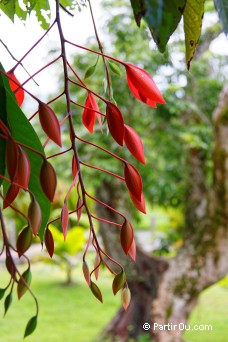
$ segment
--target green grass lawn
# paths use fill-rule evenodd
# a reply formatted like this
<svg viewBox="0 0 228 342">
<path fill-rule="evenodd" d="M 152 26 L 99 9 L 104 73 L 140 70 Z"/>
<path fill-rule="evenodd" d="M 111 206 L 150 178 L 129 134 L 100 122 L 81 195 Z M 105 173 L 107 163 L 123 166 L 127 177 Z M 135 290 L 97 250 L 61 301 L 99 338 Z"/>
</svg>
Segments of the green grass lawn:
<svg viewBox="0 0 228 342">
<path fill-rule="evenodd" d="M 40 314 L 37 328 L 34 334 L 26 339 L 29 342 L 92 342 L 115 313 L 120 304 L 120 296 L 113 297 L 111 288 L 112 280 L 105 273 L 99 285 L 103 294 L 104 303 L 103 305 L 94 298 L 81 276 L 80 271 L 77 269 L 74 275 L 75 286 L 65 287 L 61 284 L 64 280 L 64 276 L 59 270 L 54 267 L 40 264 L 32 267 L 33 273 L 32 289 L 37 295 L 40 305 Z M 191 318 L 191 324 L 210 324 L 214 327 L 212 331 L 205 331 L 199 332 L 193 331 L 187 332 L 185 336 L 188 341 L 197 342 L 228 342 L 228 317 L 227 312 L 228 302 L 227 289 L 222 288 L 217 285 L 204 292 Z M 0 311 L 0 342 L 18 342 L 23 340 L 23 334 L 27 321 L 35 314 L 35 309 L 33 301 L 28 293 L 18 302 L 15 292 L 12 305 L 4 319 L 2 319 L 4 302 L 1 300 Z M 0 287 L 3 287 L 6 282 L 6 275 L 0 268 Z M 102 338 L 97 341 L 102 342 Z"/>
</svg>

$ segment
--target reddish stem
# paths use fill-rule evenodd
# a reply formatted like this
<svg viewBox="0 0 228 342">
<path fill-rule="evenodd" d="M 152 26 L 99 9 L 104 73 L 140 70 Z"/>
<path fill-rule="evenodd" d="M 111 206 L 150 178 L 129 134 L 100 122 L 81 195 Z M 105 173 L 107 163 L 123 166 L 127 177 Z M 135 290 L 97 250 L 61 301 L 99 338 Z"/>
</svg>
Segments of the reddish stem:
<svg viewBox="0 0 228 342">
<path fill-rule="evenodd" d="M 64 41 L 69 44 L 79 48 L 96 54 L 112 60 L 118 63 L 124 65 L 122 66 L 126 66 L 127 64 L 127 63 L 117 59 L 113 57 L 97 51 L 88 48 L 71 42 L 67 40 Z"/>
<path fill-rule="evenodd" d="M 85 166 L 93 169 L 98 170 L 105 173 L 109 174 L 123 181 L 125 181 L 125 178 L 122 177 L 116 174 L 104 169 L 91 165 L 88 164 L 80 161 L 80 165 L 81 164 Z"/>
</svg>

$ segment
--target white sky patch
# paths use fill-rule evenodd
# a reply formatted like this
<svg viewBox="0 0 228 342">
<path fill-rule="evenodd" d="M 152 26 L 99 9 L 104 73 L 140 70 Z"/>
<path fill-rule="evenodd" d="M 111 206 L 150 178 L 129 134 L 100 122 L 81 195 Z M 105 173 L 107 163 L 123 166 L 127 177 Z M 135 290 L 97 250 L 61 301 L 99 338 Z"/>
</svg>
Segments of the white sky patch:
<svg viewBox="0 0 228 342">
<path fill-rule="evenodd" d="M 1 12 L 0 21 L 0 38 L 7 46 L 16 59 L 20 59 L 45 32 L 39 25 L 34 13 L 33 12 L 24 25 L 19 19 L 15 18 L 15 22 L 13 23 Z M 73 18 L 61 10 L 61 18 L 64 34 L 66 39 L 80 45 L 84 44 L 88 37 L 94 36 L 94 31 L 88 6 L 87 8 L 83 7 L 81 12 L 76 12 Z M 50 48 L 54 48 L 60 51 L 60 43 L 57 29 L 55 26 L 34 50 L 24 59 L 23 64 L 31 75 L 34 73 L 52 59 L 53 57 L 47 55 Z M 35 77 L 36 82 L 41 86 L 37 87 L 33 81 L 28 82 L 27 87 L 30 92 L 44 100 L 48 98 L 48 95 L 56 89 L 58 77 L 56 68 L 52 67 L 47 72 L 43 72 Z M 0 61 L 7 72 L 16 64 L 1 43 L 0 45 Z M 94 2 L 93 9 L 98 28 L 99 28 L 101 10 L 98 2 Z M 18 67 L 15 73 L 18 79 L 22 82 L 29 77 L 22 68 Z M 80 50 L 72 46 L 68 46 L 69 53 L 76 53 Z M 54 77 L 56 82 L 52 82 Z"/>
<path fill-rule="evenodd" d="M 228 38 L 224 35 L 226 34 L 222 33 L 211 43 L 210 48 L 210 50 L 212 53 L 224 56 L 228 56 Z"/>
</svg>

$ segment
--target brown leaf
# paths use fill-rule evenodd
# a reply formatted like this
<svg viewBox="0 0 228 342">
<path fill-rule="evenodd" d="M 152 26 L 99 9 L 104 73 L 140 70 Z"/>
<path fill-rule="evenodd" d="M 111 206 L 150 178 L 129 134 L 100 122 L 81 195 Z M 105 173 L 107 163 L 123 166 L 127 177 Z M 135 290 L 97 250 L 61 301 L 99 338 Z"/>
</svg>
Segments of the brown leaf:
<svg viewBox="0 0 228 342">
<path fill-rule="evenodd" d="M 17 178 L 17 183 L 23 187 L 28 189 L 28 185 L 30 177 L 30 163 L 26 153 L 20 148 L 19 147 L 18 159 Z"/>
<path fill-rule="evenodd" d="M 118 273 L 115 277 L 113 281 L 112 287 L 114 295 L 116 295 L 116 294 L 124 285 L 126 281 L 126 276 L 124 271 L 122 269 L 122 271 Z"/>
<path fill-rule="evenodd" d="M 90 287 L 91 283 L 90 273 L 88 265 L 86 261 L 83 261 L 83 265 L 82 268 L 85 279 L 89 287 Z"/>
<path fill-rule="evenodd" d="M 45 231 L 44 239 L 45 245 L 50 256 L 52 259 L 52 257 L 54 253 L 54 241 L 53 236 L 49 228 L 47 227 Z"/>
<path fill-rule="evenodd" d="M 42 220 L 42 216 L 40 207 L 37 201 L 33 198 L 32 199 L 28 209 L 28 217 L 30 221 L 32 231 L 35 236 L 38 234 Z"/>
<path fill-rule="evenodd" d="M 126 255 L 127 255 L 132 244 L 134 236 L 132 227 L 130 223 L 131 222 L 125 221 L 122 226 L 120 233 L 120 239 L 122 247 Z"/>
<path fill-rule="evenodd" d="M 53 201 L 56 189 L 57 182 L 57 178 L 56 173 L 52 165 L 45 159 L 44 159 L 40 172 L 40 181 L 43 191 L 47 197 L 51 202 Z"/>
<path fill-rule="evenodd" d="M 6 146 L 6 164 L 9 176 L 12 182 L 14 179 L 16 174 L 18 159 L 18 146 L 15 142 L 11 137 L 12 136 L 8 136 L 8 138 Z"/>
<path fill-rule="evenodd" d="M 25 228 L 20 232 L 20 233 L 17 239 L 17 241 L 16 246 L 19 257 L 20 258 L 28 249 L 31 245 L 32 241 L 32 233 L 30 228 L 29 226 Z"/>
<path fill-rule="evenodd" d="M 42 127 L 44 131 L 50 139 L 54 141 L 57 145 L 62 146 L 61 140 L 61 136 L 60 125 L 56 116 L 53 110 L 46 104 L 42 102 L 39 102 L 39 107 L 38 109 L 40 122 Z"/>
<path fill-rule="evenodd" d="M 91 280 L 91 284 L 90 287 L 92 292 L 97 299 L 102 303 L 103 303 L 103 300 L 101 292 L 97 285 L 93 282 Z"/>
<path fill-rule="evenodd" d="M 5 209 L 13 203 L 13 202 L 16 198 L 19 192 L 20 188 L 19 186 L 15 184 L 11 184 L 6 194 L 3 205 L 3 209 Z"/>
<path fill-rule="evenodd" d="M 101 262 L 99 254 L 100 253 L 96 253 L 96 256 L 94 262 L 94 267 L 95 271 L 94 272 L 96 280 L 98 280 L 100 268 L 100 264 Z"/>
</svg>

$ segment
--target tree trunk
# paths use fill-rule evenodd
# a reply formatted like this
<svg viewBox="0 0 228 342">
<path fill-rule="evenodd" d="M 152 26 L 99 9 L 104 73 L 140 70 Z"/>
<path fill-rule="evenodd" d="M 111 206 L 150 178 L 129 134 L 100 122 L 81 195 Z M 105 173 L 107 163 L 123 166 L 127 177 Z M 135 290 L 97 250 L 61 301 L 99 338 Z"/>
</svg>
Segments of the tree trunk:
<svg viewBox="0 0 228 342">
<path fill-rule="evenodd" d="M 147 333 L 157 342 L 181 342 L 184 331 L 184 327 L 192 310 L 197 303 L 198 297 L 201 291 L 215 283 L 226 275 L 228 270 L 227 260 L 228 256 L 228 171 L 228 84 L 221 94 L 218 106 L 214 113 L 215 145 L 213 158 L 214 164 L 214 179 L 212 188 L 208 189 L 205 182 L 204 163 L 205 156 L 200 149 L 189 149 L 189 162 L 190 168 L 188 202 L 186 210 L 186 231 L 184 239 L 184 244 L 175 258 L 166 260 L 149 256 L 139 249 L 137 253 L 137 263 L 135 264 L 123 254 L 118 239 L 118 229 L 108 226 L 101 222 L 100 230 L 107 252 L 122 263 L 126 269 L 129 286 L 132 293 L 132 301 L 126 313 L 121 308 L 104 332 L 111 337 L 111 341 L 126 341 L 130 338 L 137 340 L 139 335 Z M 115 207 L 124 205 L 120 201 L 120 188 L 109 184 L 102 185 L 98 192 L 100 198 L 110 205 Z M 114 213 L 101 206 L 97 206 L 98 215 L 112 221 L 117 219 Z M 150 329 L 146 331 L 142 328 L 144 323 L 150 323 Z"/>
</svg>

